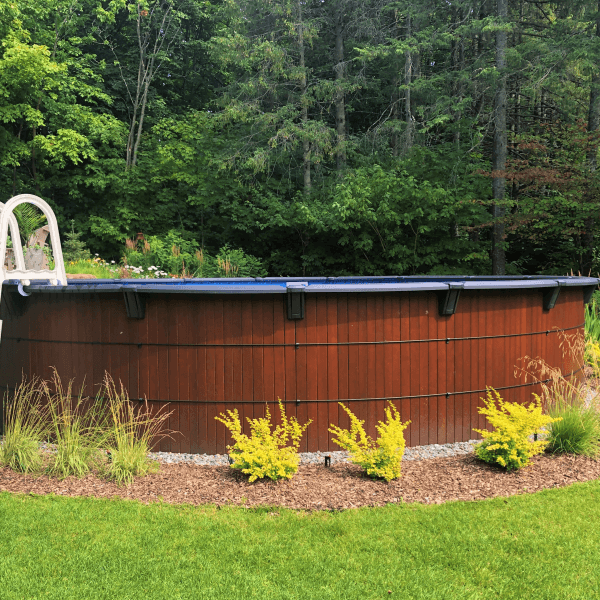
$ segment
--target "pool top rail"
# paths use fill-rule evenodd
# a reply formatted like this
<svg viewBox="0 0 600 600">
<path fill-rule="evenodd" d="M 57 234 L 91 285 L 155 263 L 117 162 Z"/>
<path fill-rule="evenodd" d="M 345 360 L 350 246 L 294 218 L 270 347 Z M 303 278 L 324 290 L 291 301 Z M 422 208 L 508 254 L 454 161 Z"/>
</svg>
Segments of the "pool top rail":
<svg viewBox="0 0 600 600">
<path fill-rule="evenodd" d="M 165 279 L 70 279 L 66 285 L 51 286 L 45 281 L 35 281 L 24 290 L 28 293 L 92 293 L 124 291 L 151 293 L 262 294 L 285 294 L 292 289 L 308 293 L 359 292 L 427 291 L 443 292 L 451 289 L 472 290 L 517 289 L 571 287 L 584 287 L 591 299 L 591 294 L 600 282 L 600 278 L 575 276 L 403 276 L 396 277 L 382 276 L 378 277 L 321 277 L 309 278 L 303 277 L 273 278 Z M 6 280 L 5 285 L 17 285 L 17 280 Z"/>
</svg>

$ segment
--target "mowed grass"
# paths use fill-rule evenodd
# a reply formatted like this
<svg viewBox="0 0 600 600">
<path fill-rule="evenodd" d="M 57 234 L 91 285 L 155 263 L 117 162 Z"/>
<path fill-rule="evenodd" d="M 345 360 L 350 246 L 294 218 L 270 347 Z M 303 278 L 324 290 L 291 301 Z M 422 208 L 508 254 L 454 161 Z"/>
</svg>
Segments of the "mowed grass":
<svg viewBox="0 0 600 600">
<path fill-rule="evenodd" d="M 518 598 L 563 599 L 600 597 L 600 481 L 524 496 L 469 503 L 449 503 L 441 506 L 399 505 L 334 513 L 302 513 L 284 509 L 198 508 L 163 504 L 145 505 L 131 501 L 0 494 L 0 597 L 4 600 L 20 598 L 203 599 L 371 599 L 398 598 L 441 599 Z"/>
</svg>

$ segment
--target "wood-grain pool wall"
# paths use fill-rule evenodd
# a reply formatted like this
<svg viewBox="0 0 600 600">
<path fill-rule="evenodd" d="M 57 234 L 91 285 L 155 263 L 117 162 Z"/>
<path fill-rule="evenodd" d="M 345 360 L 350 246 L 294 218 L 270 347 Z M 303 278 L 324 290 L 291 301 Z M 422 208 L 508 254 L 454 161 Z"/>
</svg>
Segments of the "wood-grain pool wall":
<svg viewBox="0 0 600 600">
<path fill-rule="evenodd" d="M 367 432 L 372 436 L 389 398 L 411 424 L 405 433 L 408 446 L 463 441 L 477 437 L 472 428 L 485 428 L 485 418 L 477 414 L 486 386 L 494 386 L 507 400 L 528 401 L 540 387 L 527 385 L 513 374 L 521 356 L 540 357 L 569 373 L 573 366 L 567 363 L 560 348 L 561 333 L 583 332 L 584 297 L 594 280 L 583 286 L 562 287 L 554 308 L 543 310 L 543 289 L 462 289 L 454 314 L 440 316 L 440 295 L 434 291 L 305 293 L 304 318 L 289 319 L 287 295 L 264 293 L 148 293 L 141 314 L 126 306 L 123 291 L 56 293 L 33 293 L 25 299 L 17 295 L 15 287 L 5 286 L 2 295 L 3 328 L 0 349 L 0 388 L 14 388 L 23 374 L 50 378 L 54 366 L 63 380 L 75 379 L 74 390 L 85 382 L 85 392 L 93 396 L 106 370 L 127 388 L 130 398 L 147 398 L 155 407 L 169 403 L 173 413 L 168 427 L 181 433 L 160 442 L 161 451 L 222 454 L 231 440 L 226 429 L 213 417 L 228 409 L 237 408 L 243 418 L 263 416 L 267 401 L 273 414 L 279 414 L 274 403 L 281 398 L 289 415 L 296 415 L 301 423 L 313 419 L 302 441 L 301 451 L 337 450 L 327 427 L 332 423 L 348 427 L 348 418 L 336 402 L 343 401 L 366 425 Z"/>
</svg>

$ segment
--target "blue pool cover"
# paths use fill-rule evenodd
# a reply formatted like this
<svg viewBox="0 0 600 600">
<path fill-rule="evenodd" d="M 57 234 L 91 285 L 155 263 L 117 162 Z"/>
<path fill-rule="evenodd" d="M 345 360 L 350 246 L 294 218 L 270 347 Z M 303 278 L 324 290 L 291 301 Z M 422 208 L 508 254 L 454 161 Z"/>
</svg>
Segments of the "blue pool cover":
<svg viewBox="0 0 600 600">
<path fill-rule="evenodd" d="M 146 293 L 194 293 L 233 294 L 279 293 L 284 294 L 290 289 L 302 289 L 306 292 L 376 292 L 399 291 L 444 291 L 454 288 L 466 290 L 485 289 L 520 289 L 562 287 L 586 287 L 589 295 L 600 282 L 599 278 L 575 276 L 420 276 L 395 277 L 384 276 L 379 277 L 275 278 L 166 279 L 70 279 L 66 285 L 52 286 L 47 282 L 37 280 L 25 288 L 26 292 L 93 293 L 124 291 L 134 291 Z M 7 280 L 4 285 L 18 285 L 17 280 Z"/>
</svg>

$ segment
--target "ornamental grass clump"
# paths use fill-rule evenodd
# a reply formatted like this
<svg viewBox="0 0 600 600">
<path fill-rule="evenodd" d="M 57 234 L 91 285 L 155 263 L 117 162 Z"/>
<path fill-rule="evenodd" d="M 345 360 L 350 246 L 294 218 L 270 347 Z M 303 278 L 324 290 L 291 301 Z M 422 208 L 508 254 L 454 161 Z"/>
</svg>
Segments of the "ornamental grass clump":
<svg viewBox="0 0 600 600">
<path fill-rule="evenodd" d="M 590 351 L 593 344 L 600 344 L 600 308 L 595 296 L 592 301 L 586 305 L 584 314 L 585 318 L 585 340 L 586 344 L 585 353 L 585 357 L 588 362 L 592 362 L 594 360 Z"/>
<path fill-rule="evenodd" d="M 600 419 L 597 410 L 592 407 L 567 403 L 563 403 L 559 401 L 549 410 L 549 414 L 554 417 L 560 417 L 560 421 L 555 422 L 550 425 L 547 439 L 548 443 L 547 451 L 557 454 L 566 453 L 587 456 L 591 458 L 597 458 L 600 454 Z"/>
<path fill-rule="evenodd" d="M 376 426 L 379 436 L 375 441 L 367 435 L 364 429 L 364 420 L 360 420 L 343 404 L 339 403 L 349 416 L 351 424 L 350 431 L 332 424 L 329 431 L 337 436 L 333 441 L 349 453 L 351 462 L 359 465 L 365 469 L 368 475 L 375 478 L 381 478 L 388 482 L 401 476 L 401 464 L 405 448 L 404 430 L 411 422 L 402 423 L 399 412 L 390 401 L 389 406 L 385 407 L 385 421 L 380 421 Z"/>
<path fill-rule="evenodd" d="M 162 428 L 172 412 L 165 412 L 164 407 L 153 414 L 146 401 L 140 406 L 134 407 L 121 382 L 119 390 L 110 376 L 105 374 L 103 389 L 104 402 L 109 414 L 106 440 L 103 447 L 107 453 L 108 460 L 101 469 L 105 477 L 114 481 L 119 485 L 123 484 L 127 485 L 131 484 L 136 476 L 144 476 L 151 472 L 157 471 L 159 466 L 157 462 L 149 459 L 148 454 L 152 444 L 164 437 L 170 437 L 171 432 Z"/>
<path fill-rule="evenodd" d="M 41 471 L 43 464 L 43 457 L 40 445 L 46 438 L 49 427 L 48 405 L 44 403 L 44 391 L 37 377 L 26 383 L 24 378 L 17 388 L 12 398 L 6 402 L 6 407 L 4 433 L 4 439 L 0 446 L 0 464 L 7 466 L 16 471 L 28 473 Z"/>
<path fill-rule="evenodd" d="M 227 415 L 223 413 L 214 418 L 225 425 L 230 432 L 235 443 L 228 447 L 230 459 L 233 461 L 231 467 L 249 475 L 249 481 L 253 482 L 259 479 L 268 478 L 272 480 L 285 479 L 291 479 L 298 470 L 300 459 L 298 452 L 301 438 L 304 432 L 313 420 L 311 420 L 301 426 L 295 417 L 287 417 L 281 400 L 279 400 L 279 407 L 281 415 L 281 423 L 273 428 L 270 412 L 267 405 L 265 417 L 253 419 L 247 418 L 251 432 L 250 437 L 242 432 L 242 426 L 237 409 L 227 411 Z"/>
<path fill-rule="evenodd" d="M 101 410 L 99 403 L 84 397 L 82 389 L 76 397 L 72 393 L 72 380 L 64 387 L 58 374 L 54 369 L 51 384 L 43 383 L 48 402 L 51 425 L 50 430 L 50 439 L 56 446 L 47 469 L 48 474 L 60 478 L 71 476 L 83 477 L 93 469 L 99 467 L 102 461 L 101 449 L 107 438 L 107 413 Z"/>
<path fill-rule="evenodd" d="M 561 417 L 561 420 L 550 425 L 548 437 L 548 450 L 553 453 L 566 453 L 582 455 L 594 458 L 600 456 L 600 415 L 598 394 L 584 384 L 573 385 L 569 382 L 558 382 L 546 391 L 546 401 L 549 414 L 554 417 Z M 600 370 L 600 343 L 587 336 L 585 347 L 586 362 L 597 380 Z"/>
<path fill-rule="evenodd" d="M 547 435 L 547 451 L 554 453 L 568 453 L 596 457 L 600 456 L 600 397 L 597 387 L 590 386 L 587 380 L 580 376 L 586 371 L 593 380 L 600 380 L 600 345 L 592 332 L 588 331 L 588 320 L 586 316 L 586 334 L 562 335 L 561 346 L 566 374 L 558 367 L 553 367 L 541 359 L 524 357 L 525 364 L 521 371 L 528 378 L 540 383 L 547 413 L 557 420 L 549 424 Z"/>
<path fill-rule="evenodd" d="M 547 440 L 529 440 L 530 436 L 542 433 L 543 428 L 560 419 L 543 414 L 541 398 L 537 395 L 533 394 L 535 401 L 526 406 L 515 402 L 504 401 L 498 392 L 492 388 L 488 388 L 486 398 L 483 399 L 485 406 L 479 408 L 479 414 L 485 415 L 490 424 L 494 427 L 494 431 L 475 429 L 485 439 L 475 447 L 475 453 L 478 458 L 488 463 L 500 465 L 510 471 L 519 469 L 529 464 L 532 456 L 542 453 L 547 445 Z"/>
</svg>

